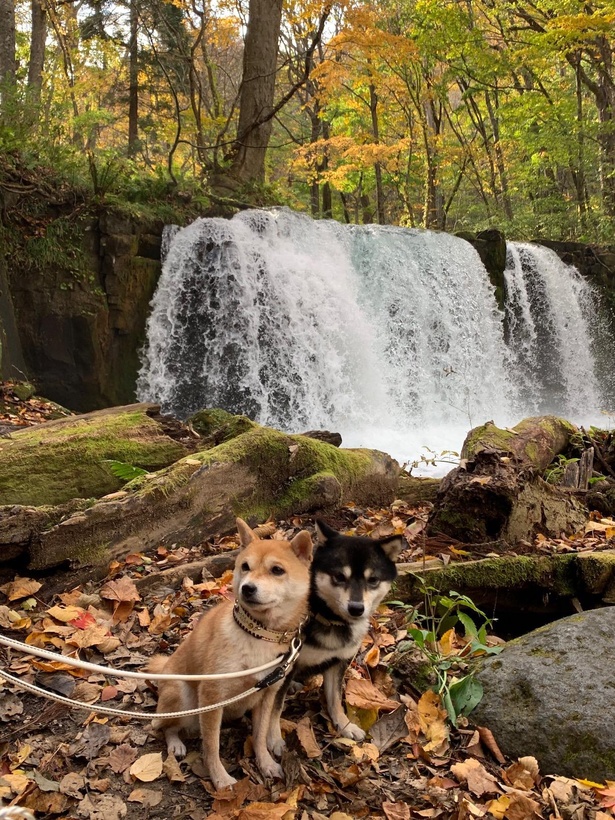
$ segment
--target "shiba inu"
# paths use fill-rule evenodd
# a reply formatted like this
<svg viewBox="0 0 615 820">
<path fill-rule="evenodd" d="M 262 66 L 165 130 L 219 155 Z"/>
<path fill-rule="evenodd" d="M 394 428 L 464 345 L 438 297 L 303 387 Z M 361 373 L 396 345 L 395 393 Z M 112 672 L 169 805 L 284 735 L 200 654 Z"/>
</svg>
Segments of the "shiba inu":
<svg viewBox="0 0 615 820">
<path fill-rule="evenodd" d="M 306 617 L 310 581 L 309 564 L 312 557 L 312 540 L 308 531 L 301 531 L 290 542 L 279 540 L 259 540 L 243 520 L 236 519 L 241 547 L 235 563 L 233 586 L 236 602 L 223 601 L 205 614 L 191 633 L 170 657 L 156 656 L 149 664 L 148 671 L 176 674 L 211 674 L 235 672 L 261 666 L 286 652 Z M 163 728 L 169 754 L 184 756 L 187 748 L 179 737 L 179 731 L 199 728 L 202 739 L 204 763 L 214 787 L 219 789 L 237 782 L 222 765 L 219 750 L 221 720 L 241 717 L 248 709 L 252 710 L 254 752 L 259 769 L 265 777 L 281 777 L 282 770 L 269 751 L 279 747 L 279 712 L 273 710 L 276 693 L 283 684 L 283 680 L 231 705 L 190 717 L 178 719 L 154 719 L 152 727 Z M 187 710 L 224 701 L 252 687 L 268 673 L 264 672 L 255 675 L 212 681 L 160 681 L 157 713 Z M 275 714 L 278 726 L 273 728 L 271 721 Z"/>
<path fill-rule="evenodd" d="M 317 546 L 311 566 L 311 583 L 309 599 L 309 619 L 303 631 L 303 644 L 294 673 L 295 677 L 305 678 L 322 672 L 325 698 L 330 717 L 336 729 L 342 736 L 359 741 L 365 739 L 365 732 L 348 718 L 343 708 L 341 694 L 345 671 L 359 648 L 368 630 L 371 616 L 390 588 L 397 575 L 395 562 L 404 547 L 403 539 L 397 535 L 376 540 L 368 537 L 344 536 L 320 520 L 316 520 Z M 279 718 L 285 693 L 291 683 L 288 678 L 277 694 L 272 725 L 279 731 Z M 280 733 L 272 747 L 279 754 L 285 745 Z"/>
</svg>

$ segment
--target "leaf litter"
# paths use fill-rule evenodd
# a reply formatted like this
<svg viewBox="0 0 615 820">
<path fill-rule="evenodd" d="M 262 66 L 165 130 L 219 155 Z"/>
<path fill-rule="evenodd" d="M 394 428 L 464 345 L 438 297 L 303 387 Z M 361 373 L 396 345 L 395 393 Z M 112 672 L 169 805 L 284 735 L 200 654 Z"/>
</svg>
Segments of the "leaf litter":
<svg viewBox="0 0 615 820">
<path fill-rule="evenodd" d="M 349 713 L 370 735 L 363 743 L 337 736 L 321 701 L 321 681 L 314 679 L 287 700 L 282 727 L 288 748 L 281 759 L 286 781 L 263 782 L 251 755 L 250 721 L 242 720 L 222 729 L 221 754 L 238 784 L 216 793 L 205 777 L 198 739 L 189 740 L 187 756 L 179 761 L 168 755 L 163 740 L 142 720 L 108 717 L 40 699 L 0 679 L 0 807 L 14 805 L 27 808 L 38 817 L 66 820 L 109 820 L 157 818 L 192 818 L 196 820 L 366 820 L 471 820 L 486 817 L 502 820 L 569 820 L 607 820 L 615 816 L 615 785 L 542 775 L 533 756 L 507 761 L 490 731 L 462 717 L 453 728 L 440 696 L 431 690 L 421 694 L 412 688 L 412 680 L 395 677 L 396 652 L 409 637 L 399 611 L 382 605 L 348 674 L 345 691 Z M 206 608 L 230 594 L 231 570 L 214 579 L 205 569 L 200 580 L 164 572 L 197 561 L 207 554 L 224 554 L 238 546 L 232 534 L 195 549 L 160 547 L 147 555 L 136 553 L 111 564 L 107 578 L 63 591 L 46 602 L 44 582 L 19 577 L 0 587 L 0 626 L 12 638 L 115 668 L 142 670 L 152 653 L 171 653 Z M 14 675 L 91 704 L 106 702 L 121 709 L 155 712 L 155 688 L 147 681 L 125 680 L 84 672 L 59 661 L 46 661 L 0 649 L 1 664 Z M 365 510 L 349 505 L 332 524 L 350 534 L 403 534 L 408 544 L 402 561 L 428 555 L 431 547 L 422 533 L 428 510 L 398 501 L 385 510 Z M 288 538 L 312 522 L 303 515 L 290 520 L 263 524 L 263 536 Z M 447 632 L 439 639 L 439 648 L 454 657 L 468 652 L 467 641 Z M 477 556 L 440 541 L 437 550 L 448 549 L 449 560 L 465 560 Z M 611 535 L 609 526 L 588 528 L 586 539 L 605 542 Z M 162 584 L 143 584 L 151 576 L 166 579 Z M 583 538 L 570 546 L 582 548 Z"/>
</svg>

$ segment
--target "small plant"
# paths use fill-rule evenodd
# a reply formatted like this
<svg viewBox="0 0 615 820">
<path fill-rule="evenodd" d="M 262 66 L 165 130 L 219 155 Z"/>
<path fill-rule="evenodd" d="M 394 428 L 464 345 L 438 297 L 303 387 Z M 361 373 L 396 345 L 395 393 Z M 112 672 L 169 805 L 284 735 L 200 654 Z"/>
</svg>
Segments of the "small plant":
<svg viewBox="0 0 615 820">
<path fill-rule="evenodd" d="M 560 482 L 568 465 L 574 463 L 578 463 L 580 459 L 578 457 L 568 458 L 562 454 L 558 454 L 554 460 L 546 469 L 544 474 L 545 482 L 556 485 Z"/>
<path fill-rule="evenodd" d="M 148 471 L 139 467 L 119 461 L 110 459 L 104 459 L 105 463 L 107 464 L 110 471 L 114 476 L 125 482 L 131 481 L 137 478 L 148 474 Z"/>
<path fill-rule="evenodd" d="M 459 462 L 459 453 L 451 450 L 443 450 L 438 453 L 426 446 L 421 447 L 427 453 L 422 453 L 418 458 L 403 466 L 411 476 L 413 470 L 419 467 L 435 467 L 439 464 L 449 464 L 457 466 Z"/>
<path fill-rule="evenodd" d="M 436 589 L 422 585 L 423 598 L 423 610 L 394 600 L 389 605 L 400 606 L 408 612 L 407 630 L 411 640 L 401 642 L 398 647 L 400 653 L 418 648 L 427 661 L 430 671 L 436 680 L 435 689 L 439 695 L 453 725 L 457 724 L 459 717 L 468 715 L 479 703 L 483 694 L 482 684 L 474 677 L 472 661 L 481 656 L 497 654 L 502 647 L 488 644 L 487 631 L 492 622 L 474 603 L 470 598 L 453 591 L 446 595 L 440 594 Z"/>
</svg>

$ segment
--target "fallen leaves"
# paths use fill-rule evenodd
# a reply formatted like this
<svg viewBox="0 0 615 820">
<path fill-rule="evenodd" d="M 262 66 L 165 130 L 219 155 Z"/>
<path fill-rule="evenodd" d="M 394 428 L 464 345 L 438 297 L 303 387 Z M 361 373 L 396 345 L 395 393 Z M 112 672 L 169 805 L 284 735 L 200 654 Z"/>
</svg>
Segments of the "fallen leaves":
<svg viewBox="0 0 615 820">
<path fill-rule="evenodd" d="M 145 782 L 152 782 L 162 775 L 163 768 L 162 753 L 149 753 L 138 758 L 130 767 L 129 771 L 131 776 L 140 781 Z"/>
</svg>

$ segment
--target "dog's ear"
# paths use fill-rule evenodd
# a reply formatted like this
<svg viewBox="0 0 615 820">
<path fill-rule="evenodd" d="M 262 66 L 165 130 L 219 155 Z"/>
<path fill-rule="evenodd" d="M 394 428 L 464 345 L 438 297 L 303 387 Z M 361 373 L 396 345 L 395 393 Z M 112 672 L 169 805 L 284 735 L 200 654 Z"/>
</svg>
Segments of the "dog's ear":
<svg viewBox="0 0 615 820">
<path fill-rule="evenodd" d="M 329 540 L 340 533 L 338 532 L 328 525 L 321 519 L 315 519 L 315 527 L 317 539 L 317 545 L 320 546 L 325 544 Z"/>
<path fill-rule="evenodd" d="M 381 539 L 377 542 L 388 558 L 392 561 L 396 561 L 402 551 L 405 548 L 404 541 L 400 535 L 394 535 L 396 536 L 391 536 Z"/>
<path fill-rule="evenodd" d="M 236 524 L 239 536 L 240 544 L 240 550 L 246 548 L 252 541 L 256 540 L 256 535 L 243 519 L 237 517 Z"/>
<path fill-rule="evenodd" d="M 292 549 L 296 556 L 304 563 L 309 565 L 311 561 L 313 553 L 313 546 L 311 536 L 307 531 L 302 530 L 294 537 L 290 543 Z"/>
</svg>

